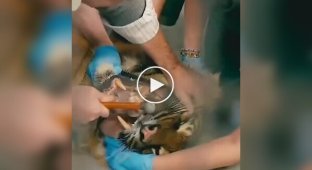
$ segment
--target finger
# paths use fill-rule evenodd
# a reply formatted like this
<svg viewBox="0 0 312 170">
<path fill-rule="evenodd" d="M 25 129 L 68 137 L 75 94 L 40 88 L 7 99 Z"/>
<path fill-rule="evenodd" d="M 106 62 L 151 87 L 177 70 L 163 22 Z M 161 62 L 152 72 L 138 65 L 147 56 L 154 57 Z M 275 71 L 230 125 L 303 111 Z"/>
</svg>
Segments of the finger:
<svg viewBox="0 0 312 170">
<path fill-rule="evenodd" d="M 97 101 L 94 101 L 97 103 L 94 103 L 93 107 L 94 107 L 90 113 L 88 117 L 89 117 L 88 119 L 88 123 L 89 122 L 93 121 L 99 118 L 100 117 L 108 117 L 109 115 L 109 109 L 108 109 L 101 103 Z"/>
<path fill-rule="evenodd" d="M 114 96 L 101 93 L 99 96 L 100 103 L 101 102 L 105 102 L 114 101 L 115 99 L 115 97 Z"/>
<path fill-rule="evenodd" d="M 107 109 L 104 105 L 100 104 L 102 105 L 99 105 L 99 108 L 98 117 L 108 117 L 110 112 L 109 113 L 109 109 Z"/>
</svg>

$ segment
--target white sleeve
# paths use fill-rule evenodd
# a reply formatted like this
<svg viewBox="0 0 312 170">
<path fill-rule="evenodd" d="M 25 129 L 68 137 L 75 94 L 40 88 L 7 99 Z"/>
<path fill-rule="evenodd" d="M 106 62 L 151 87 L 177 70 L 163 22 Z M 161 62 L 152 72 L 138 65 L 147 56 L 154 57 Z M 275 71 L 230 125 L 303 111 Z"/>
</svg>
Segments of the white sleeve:
<svg viewBox="0 0 312 170">
<path fill-rule="evenodd" d="M 146 0 L 146 4 L 144 12 L 141 18 L 131 23 L 124 26 L 113 26 L 108 23 L 104 20 L 104 24 L 126 39 L 130 42 L 136 44 L 142 44 L 150 40 L 155 36 L 159 29 L 159 24 L 158 20 L 157 15 L 154 9 L 152 0 Z"/>
</svg>

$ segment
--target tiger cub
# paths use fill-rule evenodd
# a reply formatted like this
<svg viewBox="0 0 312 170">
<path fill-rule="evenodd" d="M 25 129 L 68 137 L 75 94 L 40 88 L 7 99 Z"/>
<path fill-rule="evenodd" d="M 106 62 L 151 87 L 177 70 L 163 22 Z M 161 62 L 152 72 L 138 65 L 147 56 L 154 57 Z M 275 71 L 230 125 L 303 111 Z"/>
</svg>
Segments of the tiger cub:
<svg viewBox="0 0 312 170">
<path fill-rule="evenodd" d="M 177 151 L 183 148 L 191 136 L 198 125 L 197 113 L 188 114 L 186 107 L 180 102 L 178 98 L 173 95 L 163 103 L 158 104 L 154 104 L 154 108 L 152 112 L 147 112 L 146 110 L 142 109 L 137 112 L 129 111 L 112 110 L 110 115 L 118 115 L 114 119 L 110 118 L 109 122 L 115 121 L 117 123 L 121 123 L 124 129 L 120 130 L 118 138 L 129 149 L 141 153 L 153 153 L 158 155 Z M 132 81 L 124 77 L 122 79 L 118 78 L 120 76 L 115 76 L 110 79 L 111 86 L 102 92 L 115 96 L 117 101 L 143 102 L 136 91 L 134 83 L 137 81 Z M 163 95 L 167 94 L 166 92 L 169 88 L 158 89 L 157 94 L 148 95 L 148 84 L 141 83 L 139 87 L 143 93 L 142 95 L 146 95 L 146 98 L 152 100 Z M 105 123 L 106 119 L 99 119 L 96 131 L 99 138 L 103 137 L 105 133 L 100 133 L 109 127 L 105 126 L 101 131 L 101 124 Z M 124 84 L 122 80 L 128 82 Z"/>
</svg>

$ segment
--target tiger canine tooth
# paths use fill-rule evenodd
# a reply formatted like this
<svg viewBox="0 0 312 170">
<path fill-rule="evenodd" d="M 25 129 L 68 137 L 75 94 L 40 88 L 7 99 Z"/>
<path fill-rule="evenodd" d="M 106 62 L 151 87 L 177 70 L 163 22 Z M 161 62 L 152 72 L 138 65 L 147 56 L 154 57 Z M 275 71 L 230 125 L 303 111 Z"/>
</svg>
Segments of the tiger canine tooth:
<svg viewBox="0 0 312 170">
<path fill-rule="evenodd" d="M 126 130 L 130 130 L 131 128 L 131 127 L 122 117 L 118 116 L 117 117 L 117 118 L 120 123 Z"/>
<path fill-rule="evenodd" d="M 120 79 L 115 79 L 115 85 L 123 90 L 126 90 L 126 87 L 125 87 Z"/>
<path fill-rule="evenodd" d="M 159 155 L 163 155 L 171 153 L 164 148 L 165 147 L 161 147 L 159 151 Z"/>
</svg>

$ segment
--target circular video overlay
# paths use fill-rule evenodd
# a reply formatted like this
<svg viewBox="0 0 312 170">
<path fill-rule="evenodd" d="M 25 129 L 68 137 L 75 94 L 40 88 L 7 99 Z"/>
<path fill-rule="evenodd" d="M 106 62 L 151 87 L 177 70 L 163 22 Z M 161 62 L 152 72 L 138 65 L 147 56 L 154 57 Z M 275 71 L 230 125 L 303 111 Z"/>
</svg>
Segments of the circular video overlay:
<svg viewBox="0 0 312 170">
<path fill-rule="evenodd" d="M 141 98 L 145 101 L 149 103 L 158 104 L 164 102 L 168 99 L 169 99 L 172 94 L 174 90 L 174 83 L 172 75 L 165 69 L 161 67 L 157 66 L 151 66 L 153 67 L 149 67 L 142 71 L 139 76 L 136 83 L 136 88 Z M 148 79 L 144 78 L 144 82 L 143 81 L 144 74 L 147 74 L 149 71 L 157 69 L 161 71 L 167 75 L 164 77 L 169 77 L 170 79 L 171 80 L 167 83 L 162 79 L 164 78 L 157 77 L 153 77 Z M 150 96 L 155 96 L 160 97 L 157 94 L 161 93 L 162 94 L 160 98 L 157 99 L 157 101 L 146 98 L 143 94 L 147 93 L 145 92 L 147 91 L 142 92 L 140 88 L 140 84 L 143 83 L 147 83 L 146 82 L 148 83 L 148 90 L 147 95 Z M 166 84 L 170 84 L 171 86 L 166 85 Z"/>
</svg>

